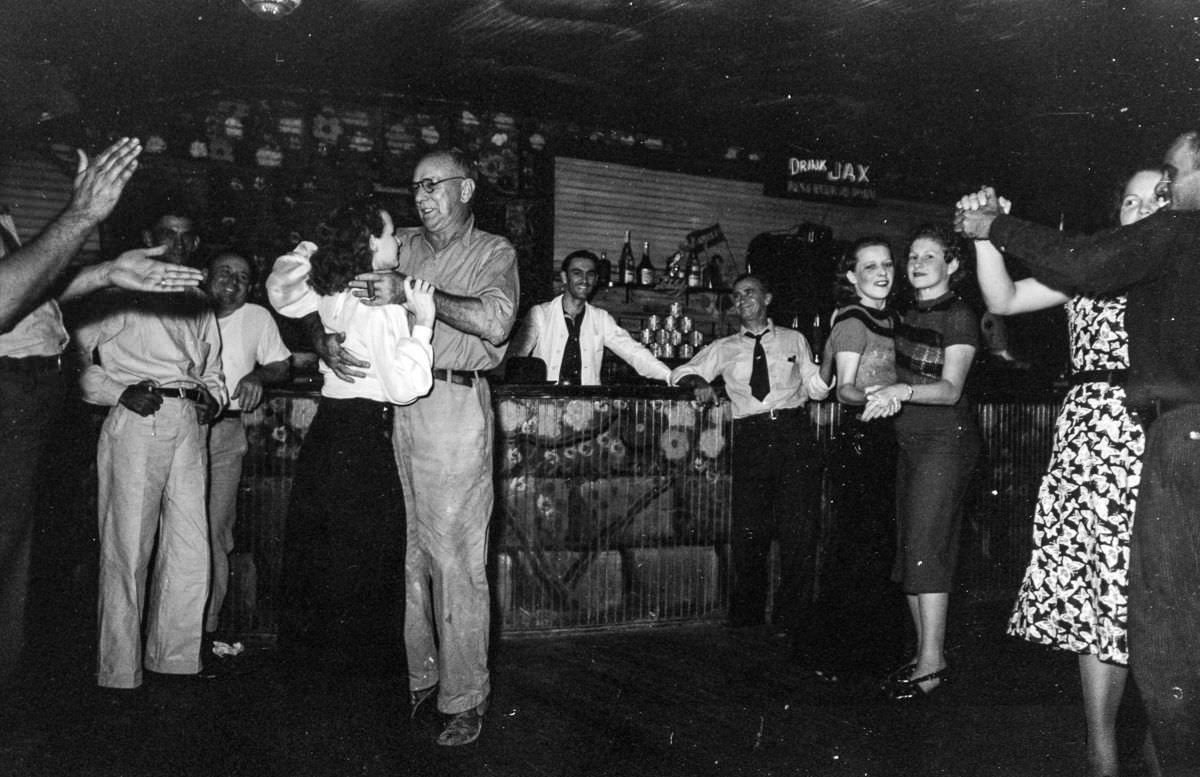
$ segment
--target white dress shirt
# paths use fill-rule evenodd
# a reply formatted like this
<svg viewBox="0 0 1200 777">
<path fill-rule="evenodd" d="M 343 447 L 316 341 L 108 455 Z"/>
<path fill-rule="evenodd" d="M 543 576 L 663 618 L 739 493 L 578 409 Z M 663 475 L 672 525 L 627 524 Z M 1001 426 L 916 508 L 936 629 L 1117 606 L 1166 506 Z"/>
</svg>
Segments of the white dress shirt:
<svg viewBox="0 0 1200 777">
<path fill-rule="evenodd" d="M 322 360 L 319 367 L 323 376 L 321 396 L 341 399 L 362 398 L 397 404 L 408 404 L 428 393 L 432 386 L 432 329 L 424 326 L 409 327 L 408 311 L 400 305 L 367 306 L 347 289 L 332 295 L 320 295 L 307 283 L 311 268 L 310 258 L 318 248 L 305 240 L 291 253 L 279 257 L 267 282 L 268 298 L 279 314 L 298 319 L 317 311 L 326 330 L 346 334 L 341 346 L 370 364 L 366 376 L 351 383 L 338 378 Z"/>
<path fill-rule="evenodd" d="M 808 340 L 799 332 L 789 328 L 777 327 L 769 320 L 766 333 L 761 340 L 767 359 L 770 391 L 761 401 L 752 396 L 750 387 L 755 341 L 743 326 L 739 332 L 714 341 L 695 355 L 690 361 L 674 370 L 671 375 L 673 385 L 686 375 L 697 375 L 709 382 L 722 375 L 735 419 L 742 418 L 766 412 L 803 406 L 809 399 L 820 400 L 828 395 L 830 388 L 821 379 L 818 365 L 814 362 Z"/>
<path fill-rule="evenodd" d="M 599 385 L 603 352 L 606 346 L 644 377 L 669 382 L 671 369 L 653 356 L 649 350 L 635 340 L 608 312 L 585 302 L 585 312 L 580 331 L 581 385 Z M 548 381 L 557 382 L 568 333 L 562 304 L 563 294 L 549 301 L 530 308 L 519 342 L 513 346 L 512 355 L 522 356 L 532 355 L 546 363 Z"/>
</svg>

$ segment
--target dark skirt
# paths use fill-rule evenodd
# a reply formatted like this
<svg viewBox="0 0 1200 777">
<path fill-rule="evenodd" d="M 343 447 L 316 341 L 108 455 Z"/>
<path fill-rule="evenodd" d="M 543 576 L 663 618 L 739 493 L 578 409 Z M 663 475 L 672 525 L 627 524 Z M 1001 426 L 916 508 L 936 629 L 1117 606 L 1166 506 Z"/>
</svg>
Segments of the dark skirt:
<svg viewBox="0 0 1200 777">
<path fill-rule="evenodd" d="M 897 551 L 891 579 L 899 583 L 906 594 L 950 592 L 957 563 L 964 504 L 973 473 L 981 454 L 981 438 L 971 408 L 964 405 L 950 407 L 908 406 L 896 424 L 898 455 L 896 485 L 897 524 Z"/>
<path fill-rule="evenodd" d="M 304 643 L 345 637 L 370 640 L 398 638 L 402 615 L 405 532 L 403 495 L 391 443 L 392 409 L 388 404 L 365 399 L 335 399 L 322 397 L 297 459 L 284 535 L 284 621 L 281 625 L 281 640 Z"/>
</svg>

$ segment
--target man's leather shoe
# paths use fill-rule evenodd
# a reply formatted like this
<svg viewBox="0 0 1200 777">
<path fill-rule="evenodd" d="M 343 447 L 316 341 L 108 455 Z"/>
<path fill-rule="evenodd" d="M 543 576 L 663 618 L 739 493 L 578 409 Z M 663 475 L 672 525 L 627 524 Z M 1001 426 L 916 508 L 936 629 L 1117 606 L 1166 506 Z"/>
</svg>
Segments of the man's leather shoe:
<svg viewBox="0 0 1200 777">
<path fill-rule="evenodd" d="M 410 692 L 410 699 L 411 709 L 410 718 L 415 718 L 420 707 L 428 700 L 436 697 L 438 686 L 439 685 L 435 684 L 426 688 Z"/>
<path fill-rule="evenodd" d="M 477 740 L 481 733 L 482 727 L 482 714 L 477 707 L 454 715 L 436 740 L 439 746 L 460 746 L 472 743 Z"/>
</svg>

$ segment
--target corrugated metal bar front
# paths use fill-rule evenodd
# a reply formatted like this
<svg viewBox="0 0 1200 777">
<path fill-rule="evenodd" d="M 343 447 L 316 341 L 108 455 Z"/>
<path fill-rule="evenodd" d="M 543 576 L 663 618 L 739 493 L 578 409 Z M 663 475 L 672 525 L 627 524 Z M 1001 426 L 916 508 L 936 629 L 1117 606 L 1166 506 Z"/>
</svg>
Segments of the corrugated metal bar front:
<svg viewBox="0 0 1200 777">
<path fill-rule="evenodd" d="M 726 407 L 700 408 L 684 398 L 645 398 L 558 392 L 545 396 L 509 395 L 499 397 L 497 409 L 500 442 L 497 505 L 502 521 L 495 585 L 505 632 L 597 627 L 709 617 L 723 608 L 719 550 L 728 533 L 730 419 Z"/>
<path fill-rule="evenodd" d="M 721 617 L 728 591 L 727 548 L 731 489 L 729 450 L 731 431 L 726 409 L 698 409 L 685 399 L 648 396 L 544 392 L 498 387 L 495 391 L 498 429 L 496 504 L 490 578 L 503 633 L 608 628 Z M 968 498 L 956 590 L 977 599 L 1004 600 L 1014 597 L 1030 553 L 1032 517 L 1039 483 L 1049 457 L 1058 402 L 986 402 L 976 408 L 987 452 Z M 276 395 L 246 419 L 249 442 L 224 626 L 243 635 L 274 636 L 277 626 L 283 538 L 295 456 L 317 406 L 313 396 Z M 840 410 L 834 402 L 812 405 L 811 418 L 826 462 L 839 441 Z M 821 495 L 822 519 L 829 526 L 836 518 L 837 502 L 828 490 Z"/>
<path fill-rule="evenodd" d="M 959 589 L 978 599 L 1015 597 L 1032 550 L 1032 519 L 1041 480 L 1049 461 L 1059 403 L 1023 401 L 982 403 L 975 407 L 985 446 L 984 458 L 978 471 L 965 515 L 963 550 L 960 556 Z"/>
</svg>

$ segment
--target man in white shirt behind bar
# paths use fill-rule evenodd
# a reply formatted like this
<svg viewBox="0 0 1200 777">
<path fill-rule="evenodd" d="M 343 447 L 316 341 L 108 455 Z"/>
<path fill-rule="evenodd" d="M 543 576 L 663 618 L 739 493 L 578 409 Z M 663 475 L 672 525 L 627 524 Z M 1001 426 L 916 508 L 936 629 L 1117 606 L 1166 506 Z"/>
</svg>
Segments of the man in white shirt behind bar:
<svg viewBox="0 0 1200 777">
<path fill-rule="evenodd" d="M 563 385 L 599 385 L 604 349 L 608 348 L 643 376 L 654 380 L 669 381 L 670 369 L 639 343 L 606 311 L 588 302 L 596 288 L 598 279 L 598 259 L 591 251 L 577 250 L 564 257 L 561 270 L 564 293 L 547 302 L 532 307 L 527 315 L 524 326 L 509 349 L 510 356 L 534 356 L 546 364 L 546 380 Z"/>
</svg>

